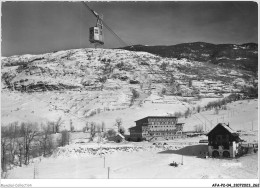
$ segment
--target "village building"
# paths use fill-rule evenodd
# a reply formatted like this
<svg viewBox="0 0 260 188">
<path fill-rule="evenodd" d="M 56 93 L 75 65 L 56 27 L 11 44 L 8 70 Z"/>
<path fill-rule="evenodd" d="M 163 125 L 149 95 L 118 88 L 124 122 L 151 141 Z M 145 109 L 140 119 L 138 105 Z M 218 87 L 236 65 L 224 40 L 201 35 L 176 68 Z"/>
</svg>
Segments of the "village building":
<svg viewBox="0 0 260 188">
<path fill-rule="evenodd" d="M 130 134 L 130 139 L 133 141 L 139 141 L 146 140 L 150 141 L 159 140 L 168 140 L 181 137 L 182 137 L 186 136 L 182 134 L 183 128 L 184 123 L 179 123 L 177 122 L 178 118 L 177 117 L 167 116 L 149 116 L 135 121 L 137 126 L 129 128 Z"/>
<path fill-rule="evenodd" d="M 121 135 L 123 134 L 117 133 L 117 135 L 110 137 L 106 138 L 109 140 L 107 141 L 117 142 L 117 143 L 125 141 L 125 136 Z"/>
<path fill-rule="evenodd" d="M 238 133 L 229 127 L 231 126 L 227 125 L 229 124 L 219 123 L 208 133 L 207 132 L 208 140 L 208 146 L 209 156 L 216 157 L 229 157 L 233 158 L 237 155 L 238 155 L 241 140 Z"/>
</svg>

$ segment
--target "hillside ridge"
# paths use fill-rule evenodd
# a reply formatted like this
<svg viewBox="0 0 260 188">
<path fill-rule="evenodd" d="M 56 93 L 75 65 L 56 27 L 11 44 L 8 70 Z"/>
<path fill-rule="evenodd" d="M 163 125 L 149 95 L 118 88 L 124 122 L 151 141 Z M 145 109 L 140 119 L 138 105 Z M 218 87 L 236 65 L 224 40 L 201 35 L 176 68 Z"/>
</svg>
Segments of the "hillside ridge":
<svg viewBox="0 0 260 188">
<path fill-rule="evenodd" d="M 228 68 L 237 68 L 251 71 L 257 74 L 258 66 L 258 44 L 254 43 L 234 44 L 214 44 L 203 42 L 194 42 L 192 43 L 184 43 L 173 45 L 162 45 L 150 46 L 138 44 L 139 45 L 127 46 L 120 49 L 124 49 L 134 51 L 143 51 L 151 53 L 163 57 L 180 59 L 185 58 L 189 60 L 207 62 L 218 65 Z"/>
</svg>

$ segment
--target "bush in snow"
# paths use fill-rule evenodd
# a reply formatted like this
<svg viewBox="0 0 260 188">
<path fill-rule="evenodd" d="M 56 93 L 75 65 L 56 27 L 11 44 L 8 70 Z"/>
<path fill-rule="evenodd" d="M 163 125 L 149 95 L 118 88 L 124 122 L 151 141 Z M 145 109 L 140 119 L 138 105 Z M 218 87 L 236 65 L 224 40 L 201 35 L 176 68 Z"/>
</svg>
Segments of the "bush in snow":
<svg viewBox="0 0 260 188">
<path fill-rule="evenodd" d="M 134 89 L 132 89 L 132 93 L 131 104 L 129 105 L 133 105 L 133 104 L 135 100 L 136 99 L 140 96 L 139 95 L 138 91 L 137 91 Z"/>
<path fill-rule="evenodd" d="M 190 117 L 192 112 L 191 111 L 189 107 L 185 112 L 184 114 L 185 118 L 186 118 Z"/>
<path fill-rule="evenodd" d="M 201 106 L 197 106 L 197 111 L 199 114 L 201 110 Z"/>
</svg>

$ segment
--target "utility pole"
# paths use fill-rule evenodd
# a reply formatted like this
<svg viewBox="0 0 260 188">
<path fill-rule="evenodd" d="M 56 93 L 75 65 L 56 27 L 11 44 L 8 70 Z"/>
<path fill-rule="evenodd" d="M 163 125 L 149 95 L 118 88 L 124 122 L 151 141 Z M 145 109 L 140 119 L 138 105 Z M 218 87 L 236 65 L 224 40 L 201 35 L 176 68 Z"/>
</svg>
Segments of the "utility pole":
<svg viewBox="0 0 260 188">
<path fill-rule="evenodd" d="M 105 167 L 105 155 L 104 157 L 104 169 Z"/>
<path fill-rule="evenodd" d="M 33 178 L 33 179 L 37 179 L 34 177 L 36 176 L 36 172 L 35 165 L 34 165 Z"/>
<path fill-rule="evenodd" d="M 183 154 L 182 156 L 182 160 L 181 165 L 183 165 Z"/>
<path fill-rule="evenodd" d="M 38 165 L 36 164 L 34 164 L 33 178 L 34 179 L 36 179 L 38 176 Z"/>
<path fill-rule="evenodd" d="M 108 179 L 109 179 L 110 167 L 108 167 Z"/>
</svg>

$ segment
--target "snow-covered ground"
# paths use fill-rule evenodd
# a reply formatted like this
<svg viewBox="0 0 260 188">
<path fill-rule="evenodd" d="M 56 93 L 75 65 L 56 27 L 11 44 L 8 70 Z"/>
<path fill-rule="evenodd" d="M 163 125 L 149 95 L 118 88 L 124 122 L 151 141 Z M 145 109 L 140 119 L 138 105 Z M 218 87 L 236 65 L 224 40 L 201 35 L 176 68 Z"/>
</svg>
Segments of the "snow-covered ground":
<svg viewBox="0 0 260 188">
<path fill-rule="evenodd" d="M 176 112 L 183 112 L 189 108 L 200 106 L 203 107 L 209 102 L 219 100 L 219 98 L 204 98 L 199 101 L 193 101 L 192 103 L 180 102 L 181 98 L 175 99 L 175 103 L 171 104 L 160 104 L 149 102 L 144 102 L 141 106 L 137 105 L 130 107 L 123 108 L 107 111 L 103 111 L 85 119 L 79 111 L 73 111 L 73 106 L 78 106 L 81 110 L 92 104 L 85 104 L 83 100 L 85 96 L 89 96 L 91 94 L 87 93 L 55 93 L 48 92 L 46 93 L 26 94 L 10 92 L 6 93 L 2 91 L 1 102 L 1 121 L 4 126 L 15 121 L 21 122 L 26 121 L 45 123 L 48 121 L 56 121 L 60 116 L 65 121 L 62 128 L 68 130 L 71 119 L 76 130 L 81 130 L 85 126 L 86 122 L 95 122 L 100 123 L 104 122 L 107 128 L 113 128 L 116 118 L 121 118 L 125 129 L 135 126 L 135 121 L 144 117 L 154 115 L 166 115 L 173 114 Z M 210 129 L 219 122 L 223 122 L 230 123 L 231 127 L 237 130 L 258 130 L 258 100 L 245 100 L 241 101 L 237 101 L 227 105 L 227 110 L 220 110 L 217 115 L 214 110 L 210 111 L 201 111 L 200 113 L 196 113 L 187 119 L 181 118 L 177 121 L 185 123 L 184 130 L 187 131 L 193 131 L 195 125 L 206 125 L 206 130 Z M 104 94 L 103 99 L 99 95 L 99 100 L 105 100 L 106 96 Z M 70 113 L 65 112 L 66 109 L 70 109 Z M 107 96 L 111 98 L 112 93 Z M 120 92 L 116 94 L 120 97 Z M 71 102 L 67 103 L 67 98 Z M 56 98 L 60 98 L 60 100 L 55 100 Z M 96 104 L 93 101 L 93 106 Z M 95 96 L 94 92 L 91 93 Z"/>
<path fill-rule="evenodd" d="M 236 159 L 221 159 L 203 158 L 207 149 L 207 144 L 200 144 L 198 140 L 206 139 L 206 136 L 202 136 L 162 142 L 167 142 L 168 146 L 154 146 L 153 143 L 145 142 L 128 142 L 119 144 L 113 143 L 100 144 L 92 143 L 72 144 L 58 149 L 51 157 L 45 158 L 36 158 L 30 165 L 16 168 L 8 172 L 8 178 L 32 178 L 35 167 L 38 171 L 37 178 L 96 178 L 107 178 L 108 171 L 107 167 L 110 167 L 110 178 L 185 178 L 189 179 L 194 178 L 225 178 L 229 179 L 252 178 L 258 178 L 258 153 L 252 153 Z M 212 120 L 212 126 L 216 125 L 217 121 L 222 122 L 224 116 L 224 122 L 229 122 L 231 127 L 236 130 L 241 130 L 241 137 L 249 142 L 258 142 L 258 111 L 257 100 L 245 100 L 243 101 L 237 101 L 227 105 L 228 110 L 220 110 L 218 115 L 211 111 L 207 111 L 201 112 L 205 118 Z M 200 122 L 195 116 L 185 119 L 180 119 L 179 122 L 185 122 L 185 129 L 191 130 L 194 125 Z M 121 116 L 124 120 L 124 126 L 131 118 L 127 115 L 130 111 L 124 115 L 121 111 Z M 109 119 L 115 111 L 108 114 L 103 113 L 102 118 L 104 120 Z M 130 109 L 133 116 L 136 120 L 139 109 Z M 168 165 L 174 161 L 179 163 L 179 167 L 173 167 Z M 146 108 L 151 110 L 151 105 Z M 183 157 L 183 165 L 180 164 Z M 104 166 L 104 155 L 105 157 L 105 169 Z M 210 123 L 206 124 L 210 127 Z M 203 118 L 197 114 L 198 117 Z"/>
<path fill-rule="evenodd" d="M 9 172 L 8 178 L 24 178 L 28 179 L 33 178 L 34 169 L 37 169 L 37 178 L 41 178 L 52 179 L 57 178 L 62 179 L 87 178 L 94 179 L 99 178 L 104 179 L 108 177 L 108 167 L 110 167 L 110 178 L 179 178 L 183 179 L 202 178 L 225 178 L 229 179 L 244 178 L 257 178 L 258 154 L 252 154 L 235 159 L 221 159 L 203 158 L 203 152 L 207 150 L 207 145 L 199 144 L 194 145 L 178 146 L 175 149 L 168 150 L 166 149 L 156 149 L 133 151 L 117 151 L 106 155 L 104 168 L 104 158 L 97 155 L 92 156 L 76 155 L 67 156 L 63 155 L 41 159 L 25 167 L 19 167 Z M 168 165 L 174 161 L 179 164 L 179 167 L 173 167 Z M 183 166 L 181 164 L 183 159 Z"/>
</svg>

